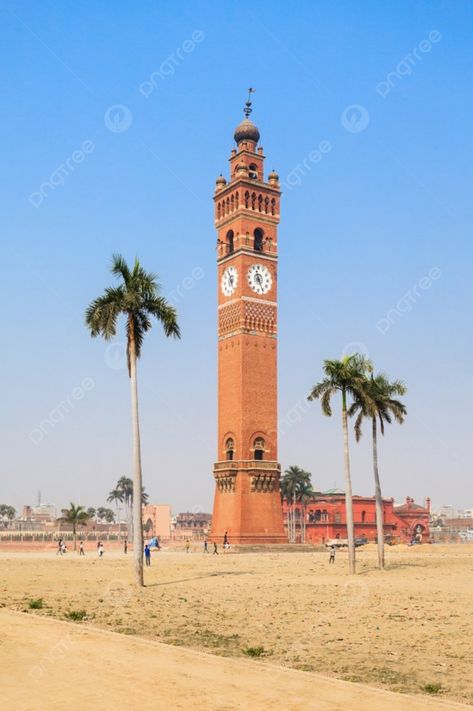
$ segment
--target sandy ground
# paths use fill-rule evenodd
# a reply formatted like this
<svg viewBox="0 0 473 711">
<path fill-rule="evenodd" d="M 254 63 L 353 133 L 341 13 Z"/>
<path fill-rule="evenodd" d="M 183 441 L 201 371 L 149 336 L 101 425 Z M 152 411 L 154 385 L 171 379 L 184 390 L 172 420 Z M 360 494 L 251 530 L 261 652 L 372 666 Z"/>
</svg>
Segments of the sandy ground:
<svg viewBox="0 0 473 711">
<path fill-rule="evenodd" d="M 51 711 L 72 707 L 79 709 L 158 709 L 162 711 L 197 708 L 213 711 L 249 710 L 254 711 L 378 711 L 385 707 L 395 711 L 443 711 L 469 708 L 455 703 L 396 694 L 341 681 L 252 661 L 224 659 L 194 651 L 172 648 L 161 643 L 133 638 L 49 619 L 32 618 L 23 614 L 1 611 L 0 616 L 2 662 L 0 676 L 3 703 L 10 708 L 18 708 L 24 711 Z"/>
<path fill-rule="evenodd" d="M 137 592 L 132 585 L 131 560 L 112 552 L 100 561 L 92 550 L 83 559 L 71 552 L 61 559 L 51 552 L 29 554 L 0 552 L 0 605 L 5 606 L 1 618 L 2 632 L 8 609 L 28 612 L 14 619 L 28 620 L 28 647 L 38 646 L 33 658 L 44 659 L 62 636 L 54 629 L 67 626 L 32 616 L 66 619 L 71 613 L 84 619 L 66 627 L 79 634 L 85 646 L 68 655 L 66 678 L 56 687 L 66 694 L 77 685 L 85 695 L 80 679 L 97 672 L 97 686 L 105 684 L 108 695 L 122 673 L 127 684 L 150 686 L 150 698 L 143 697 L 142 708 L 151 708 L 151 691 L 161 686 L 160 671 L 169 662 L 166 684 L 176 701 L 168 708 L 164 699 L 158 709 L 179 708 L 176 704 L 200 695 L 207 709 L 291 709 L 306 707 L 312 697 L 319 701 L 309 709 L 357 709 L 352 701 L 363 688 L 325 682 L 336 696 L 318 697 L 319 680 L 311 672 L 406 693 L 424 694 L 417 706 L 404 706 L 404 697 L 389 702 L 390 709 L 435 709 L 434 699 L 473 703 L 472 645 L 473 633 L 473 546 L 427 546 L 388 550 L 388 571 L 376 571 L 374 548 L 359 551 L 359 576 L 348 578 L 346 555 L 339 553 L 335 566 L 329 567 L 326 553 L 242 553 L 217 556 L 164 551 L 153 555 L 152 567 L 147 570 L 147 588 Z M 33 660 L 21 638 L 23 630 L 13 624 L 3 659 L 12 660 L 13 668 L 24 676 Z M 191 651 L 153 645 L 156 662 L 150 663 L 138 636 L 234 658 L 225 660 L 205 656 L 201 664 Z M 48 663 L 48 675 L 28 683 L 42 688 L 59 665 Z M 98 645 L 94 626 L 122 634 L 104 637 Z M 134 667 L 140 649 L 140 670 L 129 676 L 124 658 Z M 382 709 L 382 703 L 374 697 L 359 709 Z M 29 601 L 43 597 L 42 609 L 30 610 Z M 274 664 L 307 672 L 275 671 Z M 273 686 L 273 676 L 284 681 Z M 90 634 L 95 643 L 86 645 Z M 109 708 L 126 708 L 112 703 Z M 275 698 L 284 699 L 278 707 Z"/>
</svg>

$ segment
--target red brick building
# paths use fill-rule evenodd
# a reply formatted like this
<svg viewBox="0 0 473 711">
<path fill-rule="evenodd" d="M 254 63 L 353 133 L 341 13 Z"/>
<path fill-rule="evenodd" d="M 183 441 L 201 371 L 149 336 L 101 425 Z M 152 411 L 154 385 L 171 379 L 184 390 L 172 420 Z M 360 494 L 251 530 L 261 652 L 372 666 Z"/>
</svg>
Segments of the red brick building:
<svg viewBox="0 0 473 711">
<path fill-rule="evenodd" d="M 311 502 L 306 505 L 304 513 L 300 503 L 296 504 L 297 540 L 301 540 L 302 523 L 305 517 L 305 541 L 317 544 L 322 544 L 331 539 L 347 539 L 345 504 L 345 496 L 343 491 L 334 489 L 324 493 L 317 493 Z M 383 499 L 385 540 L 395 542 L 407 543 L 414 539 L 425 542 L 429 540 L 430 498 L 426 498 L 426 506 L 417 505 L 412 498 L 408 497 L 403 505 L 395 507 L 393 499 Z M 364 538 L 371 542 L 375 542 L 377 535 L 376 527 L 375 498 L 354 495 L 353 502 L 355 537 Z M 285 525 L 287 525 L 287 504 L 283 503 Z"/>
<path fill-rule="evenodd" d="M 277 450 L 277 278 L 278 240 L 277 230 L 280 212 L 280 192 L 278 175 L 272 172 L 265 176 L 263 147 L 258 146 L 260 135 L 258 129 L 249 118 L 252 103 L 248 100 L 245 111 L 246 118 L 237 126 L 234 135 L 236 146 L 230 154 L 230 176 L 228 182 L 222 175 L 217 179 L 215 194 L 215 224 L 217 231 L 218 312 L 218 425 L 217 460 L 214 466 L 215 492 L 211 534 L 211 541 L 222 542 L 226 531 L 232 543 L 275 543 L 288 541 L 283 526 L 279 489 L 280 469 Z"/>
</svg>

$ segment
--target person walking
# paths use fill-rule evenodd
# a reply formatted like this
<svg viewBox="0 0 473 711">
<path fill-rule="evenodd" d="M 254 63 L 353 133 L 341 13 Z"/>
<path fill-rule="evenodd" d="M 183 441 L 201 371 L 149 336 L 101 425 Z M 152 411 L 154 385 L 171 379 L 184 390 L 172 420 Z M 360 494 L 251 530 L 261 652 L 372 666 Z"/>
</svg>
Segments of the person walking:
<svg viewBox="0 0 473 711">
<path fill-rule="evenodd" d="M 330 551 L 329 564 L 333 564 L 335 563 L 335 559 L 336 549 L 335 545 L 332 545 L 330 549 Z"/>
<path fill-rule="evenodd" d="M 213 555 L 218 555 L 218 551 L 217 544 L 218 543 L 214 542 L 214 546 Z"/>
<path fill-rule="evenodd" d="M 150 548 L 148 544 L 146 544 L 144 548 L 145 560 L 146 566 L 150 566 L 151 564 L 151 552 Z"/>
<path fill-rule="evenodd" d="M 189 553 L 190 551 L 190 544 L 189 539 L 186 539 L 186 553 Z"/>
<path fill-rule="evenodd" d="M 126 538 L 124 541 L 124 554 L 127 554 L 128 550 L 128 542 Z"/>
<path fill-rule="evenodd" d="M 56 555 L 62 555 L 62 539 L 60 538 L 58 542 L 58 546 Z"/>
<path fill-rule="evenodd" d="M 80 556 L 84 556 L 85 555 L 83 543 L 82 539 L 79 543 L 79 554 Z"/>
<path fill-rule="evenodd" d="M 104 553 L 104 547 L 102 542 L 100 542 L 98 546 L 98 554 L 100 558 L 102 558 Z"/>
<path fill-rule="evenodd" d="M 209 554 L 208 545 L 208 541 L 206 538 L 204 541 L 204 553 Z"/>
<path fill-rule="evenodd" d="M 226 530 L 224 534 L 223 544 L 224 548 L 227 548 L 228 544 L 229 546 L 228 539 L 228 535 Z"/>
</svg>

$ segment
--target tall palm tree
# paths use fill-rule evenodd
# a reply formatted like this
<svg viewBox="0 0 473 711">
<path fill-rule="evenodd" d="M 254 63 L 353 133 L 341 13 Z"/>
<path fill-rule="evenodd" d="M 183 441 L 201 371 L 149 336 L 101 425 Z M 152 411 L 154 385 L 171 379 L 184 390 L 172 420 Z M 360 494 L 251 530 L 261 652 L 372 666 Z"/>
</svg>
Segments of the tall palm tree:
<svg viewBox="0 0 473 711">
<path fill-rule="evenodd" d="M 73 538 L 74 542 L 74 551 L 77 547 L 77 526 L 85 526 L 90 518 L 84 506 L 78 505 L 77 506 L 71 502 L 69 509 L 61 509 L 62 515 L 58 520 L 72 525 Z"/>
<path fill-rule="evenodd" d="M 86 322 L 92 337 L 102 336 L 106 340 L 111 340 L 116 334 L 118 317 L 124 316 L 126 321 L 128 374 L 130 378 L 133 443 L 133 479 L 135 491 L 142 491 L 142 476 L 138 400 L 137 373 L 137 361 L 141 354 L 145 334 L 151 329 L 153 317 L 162 324 L 166 336 L 180 337 L 176 311 L 160 293 L 160 286 L 156 275 L 145 271 L 137 258 L 131 268 L 121 255 L 113 255 L 111 273 L 121 281 L 118 286 L 107 288 L 103 295 L 94 300 L 86 310 Z M 143 587 L 143 543 L 141 497 L 134 497 L 133 504 L 134 538 L 134 563 L 136 583 Z"/>
<path fill-rule="evenodd" d="M 352 575 L 356 572 L 353 511 L 351 475 L 350 468 L 347 405 L 348 397 L 364 399 L 369 399 L 366 383 L 366 374 L 372 371 L 372 363 L 360 354 L 346 355 L 342 360 L 325 360 L 323 368 L 325 376 L 323 380 L 314 386 L 308 397 L 309 400 L 320 399 L 323 415 L 332 416 L 331 399 L 336 393 L 341 393 L 342 403 L 342 422 L 344 459 L 345 501 L 349 557 L 349 571 Z"/>
<path fill-rule="evenodd" d="M 305 471 L 301 468 L 293 465 L 286 470 L 281 480 L 281 492 L 282 496 L 286 501 L 288 505 L 288 530 L 290 542 L 296 542 L 296 518 L 295 514 L 297 501 L 300 489 L 303 484 L 310 484 L 310 473 Z"/>
<path fill-rule="evenodd" d="M 349 410 L 349 416 L 357 415 L 355 422 L 355 434 L 357 443 L 362 435 L 362 422 L 364 418 L 371 420 L 372 430 L 372 450 L 375 487 L 378 556 L 378 567 L 383 570 L 385 565 L 384 552 L 384 524 L 383 505 L 378 464 L 377 441 L 377 420 L 382 435 L 384 435 L 385 423 L 391 423 L 393 417 L 398 423 L 403 424 L 407 411 L 406 406 L 395 396 L 401 396 L 408 392 L 403 382 L 399 380 L 391 382 L 385 374 L 381 373 L 367 380 L 367 390 L 370 397 L 370 401 L 356 397 Z"/>
</svg>

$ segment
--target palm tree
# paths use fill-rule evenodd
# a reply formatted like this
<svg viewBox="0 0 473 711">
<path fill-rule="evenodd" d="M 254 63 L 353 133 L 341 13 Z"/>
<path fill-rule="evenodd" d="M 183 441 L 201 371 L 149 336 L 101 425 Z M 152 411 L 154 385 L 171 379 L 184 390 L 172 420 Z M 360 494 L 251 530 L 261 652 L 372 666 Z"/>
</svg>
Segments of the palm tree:
<svg viewBox="0 0 473 711">
<path fill-rule="evenodd" d="M 302 517 L 301 524 L 301 542 L 304 543 L 306 542 L 306 511 L 307 505 L 312 499 L 315 493 L 315 492 L 310 481 L 305 481 L 300 483 L 298 494 L 298 499 L 301 504 L 301 513 Z"/>
<path fill-rule="evenodd" d="M 363 356 L 358 354 L 346 356 L 341 360 L 325 360 L 323 369 L 325 376 L 323 380 L 314 386 L 308 397 L 309 400 L 320 399 L 323 415 L 332 416 L 331 398 L 340 391 L 342 399 L 342 423 L 343 437 L 346 517 L 349 554 L 349 572 L 353 575 L 356 571 L 353 514 L 352 489 L 350 467 L 347 410 L 347 399 L 350 395 L 353 399 L 358 397 L 362 400 L 369 399 L 366 389 L 366 374 L 372 371 L 372 363 Z"/>
<path fill-rule="evenodd" d="M 77 526 L 85 526 L 90 518 L 84 506 L 78 505 L 77 506 L 71 502 L 69 509 L 62 509 L 62 517 L 59 518 L 59 521 L 73 525 L 72 526 L 74 544 L 74 551 L 77 547 L 76 543 L 77 541 Z"/>
<path fill-rule="evenodd" d="M 117 487 L 112 490 L 106 500 L 111 503 L 115 503 L 117 512 L 118 528 L 119 528 L 118 535 L 119 541 L 121 537 L 121 526 L 119 508 L 119 503 L 123 503 L 124 499 L 123 492 Z"/>
<path fill-rule="evenodd" d="M 290 542 L 296 542 L 296 519 L 295 515 L 296 507 L 296 503 L 301 486 L 305 484 L 310 484 L 310 473 L 297 466 L 290 466 L 285 472 L 281 480 L 281 494 L 283 499 L 285 499 L 288 505 L 288 530 Z"/>
<path fill-rule="evenodd" d="M 380 569 L 384 569 L 385 562 L 384 557 L 384 521 L 382 496 L 378 466 L 377 443 L 377 420 L 382 435 L 384 435 L 384 423 L 391 423 L 393 417 L 398 423 L 402 424 L 407 413 L 406 406 L 395 396 L 403 396 L 407 391 L 405 385 L 399 380 L 391 382 L 385 374 L 381 373 L 367 380 L 367 388 L 370 398 L 370 402 L 356 397 L 349 410 L 349 416 L 357 415 L 354 428 L 357 443 L 362 435 L 361 425 L 364 418 L 370 419 L 372 427 L 372 445 L 373 467 L 375 484 L 376 516 L 378 552 L 378 565 Z"/>
<path fill-rule="evenodd" d="M 125 505 L 127 525 L 127 531 L 128 539 L 130 542 L 133 538 L 132 511 L 133 491 L 133 480 L 123 475 L 118 481 L 116 486 L 122 493 Z"/>
<path fill-rule="evenodd" d="M 176 311 L 160 293 L 160 286 L 156 275 L 145 271 L 137 259 L 131 269 L 121 255 L 113 255 L 111 271 L 121 282 L 118 286 L 107 288 L 103 295 L 93 301 L 86 310 L 86 322 L 92 337 L 102 336 L 107 341 L 116 335 L 118 318 L 123 315 L 126 319 L 128 373 L 130 378 L 133 443 L 133 479 L 135 491 L 142 491 L 142 477 L 138 401 L 137 372 L 137 361 L 141 354 L 145 334 L 151 329 L 153 317 L 161 322 L 166 336 L 180 337 Z M 136 583 L 143 587 L 143 537 L 141 521 L 141 498 L 135 497 L 133 501 L 134 541 L 134 562 Z"/>
</svg>

